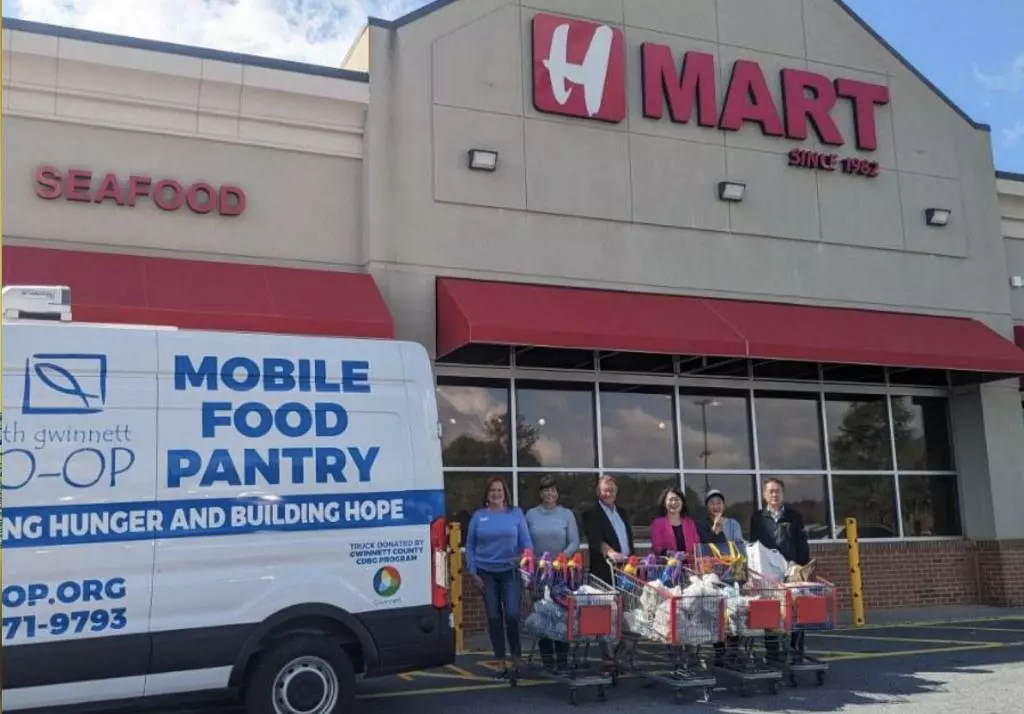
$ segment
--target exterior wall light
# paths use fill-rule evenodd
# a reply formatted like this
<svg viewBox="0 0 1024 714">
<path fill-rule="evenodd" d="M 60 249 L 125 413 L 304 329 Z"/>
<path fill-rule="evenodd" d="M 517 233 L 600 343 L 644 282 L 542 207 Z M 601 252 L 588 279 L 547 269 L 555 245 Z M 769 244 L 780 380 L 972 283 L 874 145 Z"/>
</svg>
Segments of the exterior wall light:
<svg viewBox="0 0 1024 714">
<path fill-rule="evenodd" d="M 1017 289 L 1024 288 L 1024 275 L 1016 275 L 1012 276 L 1010 281 L 1012 287 Z"/>
<path fill-rule="evenodd" d="M 746 192 L 746 184 L 737 182 L 723 181 L 718 184 L 718 196 L 721 201 L 739 202 L 743 200 Z"/>
<path fill-rule="evenodd" d="M 951 216 L 951 212 L 949 209 L 937 208 L 928 208 L 925 212 L 926 222 L 929 226 L 940 227 L 946 226 L 949 222 Z"/>
<path fill-rule="evenodd" d="M 468 152 L 468 165 L 471 170 L 492 172 L 496 170 L 499 156 L 498 151 L 479 149 L 470 149 Z"/>
</svg>

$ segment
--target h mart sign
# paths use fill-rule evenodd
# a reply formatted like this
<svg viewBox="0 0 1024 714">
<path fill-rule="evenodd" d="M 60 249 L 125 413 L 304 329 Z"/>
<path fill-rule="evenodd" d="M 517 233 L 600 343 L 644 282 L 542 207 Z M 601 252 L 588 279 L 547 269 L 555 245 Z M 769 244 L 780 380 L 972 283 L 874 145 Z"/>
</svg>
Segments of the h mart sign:
<svg viewBox="0 0 1024 714">
<path fill-rule="evenodd" d="M 823 144 L 839 147 L 848 143 L 832 116 L 840 99 L 851 104 L 854 120 L 854 141 L 860 151 L 873 151 L 878 148 L 876 110 L 890 102 L 889 87 L 857 80 L 829 77 L 802 69 L 784 69 L 781 73 L 782 95 L 777 103 L 758 62 L 742 59 L 734 62 L 722 105 L 718 106 L 716 57 L 708 53 L 689 51 L 679 61 L 670 46 L 644 42 L 641 47 L 642 116 L 659 121 L 667 111 L 672 122 L 738 132 L 747 123 L 757 124 L 764 135 L 806 141 L 812 128 Z M 533 58 L 533 102 L 538 111 L 616 123 L 623 121 L 627 114 L 627 88 L 624 32 L 617 27 L 547 14 L 536 14 L 532 22 Z"/>
</svg>

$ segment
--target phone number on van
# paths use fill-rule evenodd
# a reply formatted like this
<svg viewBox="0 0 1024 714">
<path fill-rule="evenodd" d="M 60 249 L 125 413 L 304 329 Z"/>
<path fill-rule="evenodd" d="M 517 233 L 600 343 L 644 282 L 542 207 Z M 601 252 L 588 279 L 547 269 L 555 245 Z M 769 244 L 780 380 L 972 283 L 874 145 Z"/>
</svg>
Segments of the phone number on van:
<svg viewBox="0 0 1024 714">
<path fill-rule="evenodd" d="M 123 630 L 128 626 L 127 607 L 91 607 L 47 614 L 11 614 L 21 609 L 33 608 L 37 606 L 76 605 L 123 600 L 127 595 L 126 580 L 120 577 L 105 580 L 95 579 L 64 581 L 58 584 L 34 583 L 27 585 L 12 584 L 3 588 L 2 597 L 4 612 L 2 623 L 4 640 L 30 639 L 47 635 L 58 636 Z"/>
<path fill-rule="evenodd" d="M 53 613 L 48 620 L 41 621 L 33 615 L 8 617 L 1 618 L 4 631 L 4 639 L 9 640 L 17 638 L 20 632 L 26 638 L 31 639 L 44 634 L 59 636 L 67 634 L 79 634 L 86 631 L 97 633 L 109 630 L 121 630 L 127 626 L 126 608 L 115 608 L 108 610 L 104 609 L 76 611 L 68 613 Z"/>
</svg>

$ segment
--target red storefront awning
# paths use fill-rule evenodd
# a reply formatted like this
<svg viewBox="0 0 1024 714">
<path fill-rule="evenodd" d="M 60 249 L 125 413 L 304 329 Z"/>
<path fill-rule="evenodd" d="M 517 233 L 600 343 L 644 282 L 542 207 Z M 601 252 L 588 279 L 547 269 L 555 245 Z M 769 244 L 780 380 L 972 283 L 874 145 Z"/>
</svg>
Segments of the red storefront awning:
<svg viewBox="0 0 1024 714">
<path fill-rule="evenodd" d="M 287 334 L 382 338 L 394 337 L 392 317 L 374 281 L 370 275 L 239 264 L 13 246 L 3 246 L 3 284 L 67 285 L 71 288 L 72 312 L 76 322 L 165 325 L 189 329 L 244 331 Z"/>
<path fill-rule="evenodd" d="M 1015 327 L 1015 340 L 1017 345 L 1023 349 L 1024 349 L 1024 325 L 1019 325 Z"/>
<path fill-rule="evenodd" d="M 706 354 L 743 357 L 747 351 L 742 336 L 721 320 L 698 298 L 545 286 L 440 278 L 437 282 L 437 353 L 442 356 L 468 344 L 490 344 L 675 354 Z"/>
<path fill-rule="evenodd" d="M 838 308 L 637 293 L 441 278 L 437 282 L 438 356 L 443 356 L 471 343 L 729 357 L 946 370 L 1006 374 L 1024 374 L 1024 352 L 989 328 L 974 319 Z"/>
</svg>

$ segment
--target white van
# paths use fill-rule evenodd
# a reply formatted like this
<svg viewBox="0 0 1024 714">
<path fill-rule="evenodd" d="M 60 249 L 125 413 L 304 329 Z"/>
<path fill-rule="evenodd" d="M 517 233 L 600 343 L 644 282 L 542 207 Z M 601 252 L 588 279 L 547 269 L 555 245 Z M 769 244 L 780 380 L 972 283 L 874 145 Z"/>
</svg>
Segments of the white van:
<svg viewBox="0 0 1024 714">
<path fill-rule="evenodd" d="M 138 708 L 138 699 L 241 696 L 250 714 L 334 714 L 348 712 L 356 675 L 373 677 L 453 663 L 454 642 L 448 593 L 442 469 L 434 385 L 428 356 L 420 345 L 400 342 L 221 333 L 15 320 L 3 324 L 3 650 L 3 710 L 57 712 L 100 703 Z"/>
</svg>

